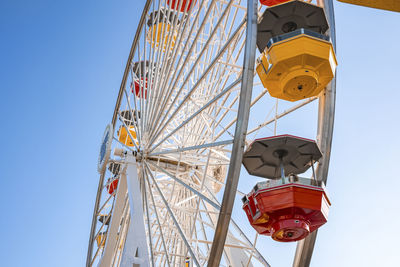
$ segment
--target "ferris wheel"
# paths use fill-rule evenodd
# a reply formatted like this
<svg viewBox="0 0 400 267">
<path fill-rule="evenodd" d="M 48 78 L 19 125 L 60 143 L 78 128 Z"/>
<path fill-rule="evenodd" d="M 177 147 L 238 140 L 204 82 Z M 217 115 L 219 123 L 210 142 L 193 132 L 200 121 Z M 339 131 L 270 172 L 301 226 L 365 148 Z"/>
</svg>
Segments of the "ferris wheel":
<svg viewBox="0 0 400 267">
<path fill-rule="evenodd" d="M 323 185 L 327 178 L 332 138 L 335 103 L 335 29 L 332 0 L 318 1 L 294 1 L 264 0 L 262 5 L 255 0 L 147 0 L 131 48 L 111 122 L 106 128 L 101 145 L 98 168 L 100 176 L 93 217 L 86 266 L 270 266 L 268 250 L 261 246 L 265 231 L 260 229 L 272 214 L 263 215 L 263 223 L 252 221 L 246 202 L 265 184 L 265 177 L 281 186 L 297 177 L 289 183 L 298 186 L 304 181 L 324 193 Z M 296 252 L 292 257 L 294 266 L 309 266 L 317 232 L 305 224 L 304 235 L 297 239 L 291 239 L 294 232 L 281 232 L 281 237 L 271 234 L 276 241 L 298 241 Z M 278 160 L 273 171 L 268 172 L 266 165 L 254 166 L 258 156 L 250 156 L 258 146 L 272 147 L 274 141 L 294 139 L 297 145 L 271 150 Z M 310 144 L 317 149 L 302 164 L 302 168 L 289 168 L 293 163 L 282 159 L 293 151 Z M 313 46 L 321 55 L 303 52 Z M 310 178 L 296 178 L 303 173 Z M 246 155 L 256 160 L 246 161 Z"/>
</svg>

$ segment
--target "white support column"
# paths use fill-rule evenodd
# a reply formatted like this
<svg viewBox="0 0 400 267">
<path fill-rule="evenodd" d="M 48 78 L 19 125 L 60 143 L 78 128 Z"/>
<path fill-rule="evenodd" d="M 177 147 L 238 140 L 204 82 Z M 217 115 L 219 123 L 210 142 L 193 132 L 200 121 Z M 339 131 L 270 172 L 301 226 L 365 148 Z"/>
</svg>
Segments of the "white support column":
<svg viewBox="0 0 400 267">
<path fill-rule="evenodd" d="M 122 173 L 121 178 L 127 181 L 130 211 L 130 224 L 124 247 L 120 267 L 149 267 L 150 265 L 148 247 L 146 237 L 142 200 L 142 195 L 140 189 L 140 184 L 138 178 L 136 159 L 131 155 L 127 156 L 126 172 Z"/>
<path fill-rule="evenodd" d="M 110 267 L 113 261 L 114 256 L 114 252 L 116 248 L 117 244 L 119 225 L 120 227 L 121 217 L 123 212 L 123 208 L 125 200 L 127 188 L 126 178 L 121 177 L 118 185 L 114 207 L 111 218 L 110 226 L 109 227 L 106 241 L 105 243 L 103 255 L 97 267 Z"/>
</svg>

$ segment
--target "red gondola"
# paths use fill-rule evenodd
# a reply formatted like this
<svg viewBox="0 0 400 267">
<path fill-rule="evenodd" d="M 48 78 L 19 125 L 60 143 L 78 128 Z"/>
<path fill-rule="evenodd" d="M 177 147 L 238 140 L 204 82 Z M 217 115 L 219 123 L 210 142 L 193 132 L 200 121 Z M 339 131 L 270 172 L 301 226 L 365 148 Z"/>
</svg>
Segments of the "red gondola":
<svg viewBox="0 0 400 267">
<path fill-rule="evenodd" d="M 242 199 L 244 209 L 251 225 L 258 233 L 270 236 L 276 241 L 285 242 L 297 241 L 303 239 L 310 233 L 326 223 L 330 204 L 322 182 L 316 180 L 313 167 L 313 179 L 300 178 L 296 176 L 312 167 L 315 161 L 320 159 L 322 155 L 316 143 L 312 140 L 289 135 L 281 135 L 255 140 L 244 153 L 243 164 L 250 174 L 270 179 L 257 184 L 251 192 Z"/>
<path fill-rule="evenodd" d="M 106 185 L 107 190 L 109 194 L 113 194 L 114 192 L 117 188 L 119 180 L 118 178 L 111 178 Z"/>
<path fill-rule="evenodd" d="M 144 93 L 144 99 L 148 98 L 147 97 L 147 78 L 144 79 L 144 81 L 142 77 L 139 81 L 136 81 L 132 84 L 134 84 L 134 91 L 136 96 L 140 98 L 141 98 Z M 142 90 L 140 90 L 140 87 L 142 87 Z M 144 91 L 145 93 L 142 92 Z"/>
<path fill-rule="evenodd" d="M 273 6 L 284 3 L 289 1 L 291 0 L 260 0 L 260 3 L 263 5 L 269 6 Z"/>
<path fill-rule="evenodd" d="M 322 186 L 306 184 L 305 180 L 314 181 L 312 180 L 303 178 L 303 182 L 292 182 L 285 184 L 281 184 L 269 187 L 266 182 L 257 184 L 254 190 L 243 199 L 243 207 L 250 222 L 254 229 L 260 234 L 271 236 L 274 240 L 282 242 L 288 242 L 301 240 L 309 234 L 327 222 L 330 203 L 326 193 Z"/>
<path fill-rule="evenodd" d="M 138 98 L 144 97 L 145 100 L 147 97 L 148 75 L 149 77 L 150 73 L 153 77 L 155 73 L 154 67 L 151 71 L 151 66 L 148 61 L 141 61 L 133 64 L 133 71 L 136 75 L 138 79 L 134 79 L 133 83 L 131 85 L 132 93 L 133 91 Z"/>
<path fill-rule="evenodd" d="M 196 0 L 192 0 L 186 1 L 188 0 L 167 0 L 168 5 L 171 6 L 172 9 L 177 10 L 179 9 L 181 12 L 185 12 L 189 11 L 192 5 L 196 3 Z"/>
</svg>

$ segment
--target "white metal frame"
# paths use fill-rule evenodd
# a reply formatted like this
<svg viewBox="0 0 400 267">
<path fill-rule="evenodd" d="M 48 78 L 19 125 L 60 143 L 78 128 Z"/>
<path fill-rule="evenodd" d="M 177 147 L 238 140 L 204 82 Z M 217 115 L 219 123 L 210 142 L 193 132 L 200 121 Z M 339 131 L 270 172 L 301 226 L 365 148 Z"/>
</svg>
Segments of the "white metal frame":
<svg viewBox="0 0 400 267">
<path fill-rule="evenodd" d="M 252 99 L 254 70 L 256 25 L 261 9 L 257 7 L 257 0 L 197 0 L 185 15 L 181 13 L 174 17 L 166 0 L 147 0 L 126 66 L 112 120 L 115 131 L 113 146 L 114 152 L 111 161 L 122 164 L 117 192 L 110 196 L 105 191 L 106 178 L 112 175 L 107 169 L 101 174 L 90 236 L 87 265 L 117 266 L 183 266 L 187 258 L 195 266 L 270 266 L 257 247 L 259 237 L 241 228 L 241 223 L 231 217 L 235 200 L 243 195 L 238 186 L 243 149 L 260 133 L 272 125 L 271 133 L 276 134 L 279 122 L 307 106 L 318 98 L 312 98 L 289 106 L 283 111 L 278 108 L 284 107 L 280 101 L 274 100 L 269 104 L 267 117 L 247 130 L 250 110 L 269 97 L 267 89 L 256 90 Z M 334 82 L 320 99 L 318 139 L 325 156 L 324 161 L 317 166 L 317 176 L 326 180 L 331 142 L 334 110 Z M 173 18 L 166 35 L 166 27 L 161 28 L 161 39 L 158 45 L 151 45 L 150 40 L 155 37 L 155 31 L 150 31 L 146 23 L 150 13 L 156 22 L 153 11 L 163 8 Z M 137 135 L 137 141 L 132 148 L 119 141 L 117 132 L 119 128 L 126 128 L 129 138 L 134 139 L 120 112 L 128 109 L 132 117 L 140 118 L 132 125 Z M 315 236 L 298 245 L 294 266 L 308 266 L 311 258 Z M 146 83 L 139 81 L 143 76 L 141 68 L 138 77 L 132 63 L 144 60 L 150 62 L 143 70 L 150 77 L 147 81 L 147 98 L 138 97 L 132 92 L 131 83 L 139 82 L 140 91 L 144 92 Z M 97 219 L 100 214 L 106 214 L 111 217 L 110 225 L 97 223 Z M 95 240 L 103 231 L 107 237 L 104 247 L 95 245 Z M 331 4 L 331 0 L 325 0 L 325 6 Z M 331 28 L 333 19 L 329 12 Z M 255 80 L 254 87 L 261 85 Z"/>
</svg>

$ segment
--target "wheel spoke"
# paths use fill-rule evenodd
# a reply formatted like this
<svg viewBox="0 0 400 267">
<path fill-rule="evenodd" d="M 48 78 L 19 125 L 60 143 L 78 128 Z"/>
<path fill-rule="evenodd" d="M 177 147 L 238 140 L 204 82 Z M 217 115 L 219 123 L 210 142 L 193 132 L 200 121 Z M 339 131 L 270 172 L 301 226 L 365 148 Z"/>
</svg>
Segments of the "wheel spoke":
<svg viewBox="0 0 400 267">
<path fill-rule="evenodd" d="M 182 185 L 189 190 L 205 201 L 212 206 L 217 209 L 220 209 L 220 205 L 219 205 L 212 201 L 210 199 L 200 192 L 184 182 L 180 179 L 176 177 L 164 169 L 151 162 L 148 163 L 168 176 L 173 179 L 177 182 Z M 144 163 L 147 165 L 147 162 Z"/>
<path fill-rule="evenodd" d="M 193 259 L 198 266 L 200 265 L 198 260 L 191 247 L 190 244 L 187 239 L 176 218 L 168 203 L 163 194 L 156 181 L 151 172 L 150 168 L 146 165 L 146 167 L 147 169 L 153 184 L 154 184 L 161 198 L 164 203 L 166 208 L 176 227 L 182 239 L 185 243 Z"/>
<path fill-rule="evenodd" d="M 256 127 L 252 129 L 247 132 L 247 135 L 249 135 L 258 130 L 270 124 L 287 115 L 308 104 L 312 102 L 317 99 L 318 99 L 317 97 L 313 97 L 304 101 L 281 113 L 276 115 L 275 117 L 271 119 L 264 122 Z"/>
<path fill-rule="evenodd" d="M 158 143 L 151 148 L 150 152 L 152 151 L 165 141 L 172 135 L 180 129 L 194 118 L 199 114 L 206 109 L 216 101 L 222 97 L 223 95 L 227 93 L 240 83 L 241 79 L 238 79 L 226 88 L 198 110 L 196 112 L 183 122 L 165 137 Z"/>
<path fill-rule="evenodd" d="M 160 129 L 161 130 L 156 131 L 156 135 L 165 129 L 165 128 L 168 124 L 176 115 L 180 110 L 193 93 L 198 87 L 203 80 L 222 56 L 231 43 L 239 32 L 243 27 L 244 26 L 244 22 L 240 24 L 234 34 L 228 40 L 224 46 L 216 56 L 210 63 L 209 65 L 202 75 L 198 80 L 196 83 L 190 90 L 178 106 L 171 115 L 167 121 L 163 124 L 164 120 L 169 113 L 169 112 L 171 108 L 178 98 L 178 97 L 182 91 L 183 87 L 187 82 L 190 74 L 193 70 L 195 68 L 192 68 L 179 91 L 178 92 L 172 103 L 167 111 L 165 116 L 160 125 L 164 124 L 163 125 Z M 212 32 L 215 33 L 217 28 Z M 201 56 L 201 54 L 200 53 L 198 60 Z"/>
<path fill-rule="evenodd" d="M 228 145 L 233 143 L 233 140 L 225 140 L 227 141 L 222 141 L 211 143 L 194 146 L 177 149 L 169 150 L 162 151 L 149 154 L 150 157 L 153 156 L 165 154 L 170 154 L 182 152 L 192 150 L 197 150 L 205 148 L 213 147 L 222 146 Z"/>
</svg>

